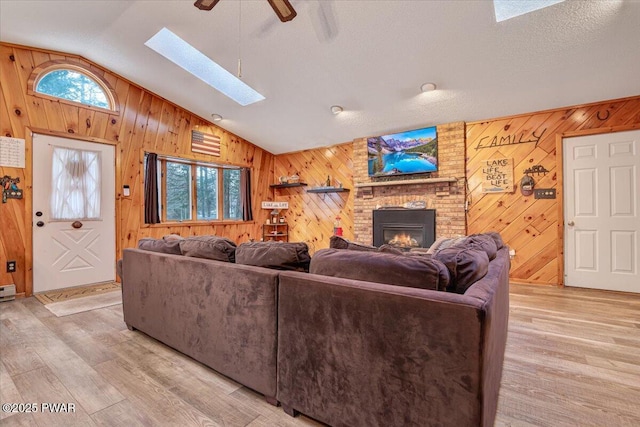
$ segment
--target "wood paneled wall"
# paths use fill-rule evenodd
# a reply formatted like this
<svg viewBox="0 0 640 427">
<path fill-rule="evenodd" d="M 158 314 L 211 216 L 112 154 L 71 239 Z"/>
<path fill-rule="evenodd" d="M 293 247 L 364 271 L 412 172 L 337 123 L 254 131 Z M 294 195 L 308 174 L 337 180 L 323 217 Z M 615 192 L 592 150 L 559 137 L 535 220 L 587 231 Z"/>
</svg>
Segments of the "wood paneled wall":
<svg viewBox="0 0 640 427">
<path fill-rule="evenodd" d="M 467 124 L 467 160 L 466 171 L 471 199 L 467 220 L 469 234 L 493 230 L 499 231 L 508 245 L 516 251 L 510 273 L 511 279 L 516 282 L 548 284 L 563 284 L 562 269 L 563 262 L 562 233 L 563 220 L 560 216 L 562 204 L 561 170 L 562 160 L 558 147 L 564 137 L 625 130 L 640 127 L 640 95 L 636 97 L 470 123 Z M 512 193 L 482 194 L 481 187 L 484 167 L 487 159 L 510 158 L 514 160 L 514 185 L 518 188 Z M 545 174 L 532 174 L 538 188 L 552 188 L 557 190 L 558 198 L 551 200 L 522 195 L 518 186 L 525 169 L 541 164 L 549 172 Z"/>
<path fill-rule="evenodd" d="M 117 237 L 118 258 L 123 248 L 134 247 L 140 237 L 159 237 L 171 233 L 186 235 L 213 234 L 226 236 L 239 243 L 251 239 L 260 239 L 262 225 L 269 214 L 260 208 L 261 200 L 271 200 L 273 193 L 269 187 L 273 177 L 274 156 L 267 152 L 105 69 L 77 56 L 1 43 L 0 48 L 0 130 L 2 135 L 27 139 L 27 159 L 31 157 L 31 131 L 113 144 L 117 147 Z M 144 226 L 142 216 L 143 194 L 141 161 L 144 150 L 193 158 L 198 160 L 235 165 L 252 168 L 254 222 L 245 223 L 229 222 L 209 225 L 179 224 L 156 226 Z M 68 61 L 90 67 L 94 73 L 101 76 L 114 88 L 119 108 L 118 113 L 82 107 L 34 95 L 28 93 L 28 80 L 33 70 L 41 64 L 55 60 Z M 31 169 L 0 168 L 0 175 L 19 176 L 25 199 L 0 203 L 1 232 L 0 237 L 0 285 L 16 283 L 17 293 L 31 294 L 31 234 L 32 230 L 31 205 Z M 193 128 L 221 136 L 221 157 L 214 157 L 190 152 L 190 133 Z M 5 273 L 4 264 L 9 259 L 18 260 L 18 271 L 12 274 Z M 130 185 L 131 197 L 122 197 L 122 185 Z"/>
<path fill-rule="evenodd" d="M 311 253 L 319 249 L 329 247 L 329 238 L 333 235 L 335 218 L 340 215 L 344 238 L 353 239 L 353 202 L 355 191 L 353 187 L 353 143 L 347 143 L 330 147 L 280 155 L 276 156 L 274 182 L 281 176 L 299 175 L 301 181 L 307 183 L 307 187 L 294 187 L 275 190 L 275 200 L 289 202 L 289 209 L 282 211 L 290 227 L 289 241 L 302 241 L 307 243 Z M 341 182 L 344 188 L 349 188 L 351 192 L 329 193 L 306 193 L 307 189 L 319 186 L 325 186 L 328 176 L 333 186 Z"/>
</svg>

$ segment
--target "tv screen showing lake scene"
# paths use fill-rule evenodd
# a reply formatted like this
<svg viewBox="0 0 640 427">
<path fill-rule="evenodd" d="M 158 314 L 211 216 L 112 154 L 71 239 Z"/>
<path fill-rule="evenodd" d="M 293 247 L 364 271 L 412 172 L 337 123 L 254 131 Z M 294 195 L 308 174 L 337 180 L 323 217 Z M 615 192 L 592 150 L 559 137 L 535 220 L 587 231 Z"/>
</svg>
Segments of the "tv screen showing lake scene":
<svg viewBox="0 0 640 427">
<path fill-rule="evenodd" d="M 431 172 L 437 171 L 437 136 L 436 127 L 430 127 L 400 133 L 368 138 L 368 171 L 370 176 L 384 176 L 402 174 L 411 174 Z"/>
</svg>

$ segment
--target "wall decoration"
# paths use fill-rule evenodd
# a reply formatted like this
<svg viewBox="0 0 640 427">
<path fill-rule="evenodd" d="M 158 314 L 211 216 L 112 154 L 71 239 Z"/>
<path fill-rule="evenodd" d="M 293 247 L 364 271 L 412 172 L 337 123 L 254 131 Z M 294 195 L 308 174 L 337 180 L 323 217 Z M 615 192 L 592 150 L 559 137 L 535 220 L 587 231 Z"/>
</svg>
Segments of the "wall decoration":
<svg viewBox="0 0 640 427">
<path fill-rule="evenodd" d="M 549 171 L 541 165 L 535 165 L 530 168 L 524 170 L 524 174 L 527 175 L 531 175 L 535 174 L 538 176 L 543 175 L 541 176 L 546 176 L 546 175 Z"/>
<path fill-rule="evenodd" d="M 501 193 L 514 192 L 513 167 L 513 159 L 501 158 L 497 159 L 493 159 L 485 160 L 482 170 L 482 193 Z"/>
<path fill-rule="evenodd" d="M 0 167 L 4 167 L 25 168 L 25 140 L 23 139 L 7 137 L 2 136 L 0 139 Z"/>
<path fill-rule="evenodd" d="M 285 201 L 285 202 L 266 201 L 262 201 L 261 204 L 262 209 L 288 209 L 289 207 L 289 203 Z"/>
<path fill-rule="evenodd" d="M 599 110 L 597 113 L 597 115 L 596 115 L 599 120 L 603 121 L 607 120 L 610 116 L 610 113 L 608 109 L 606 110 L 605 111 L 606 115 L 605 113 L 601 118 L 601 113 Z"/>
<path fill-rule="evenodd" d="M 23 193 L 21 189 L 19 189 L 17 185 L 20 181 L 20 177 L 12 178 L 8 175 L 4 175 L 0 180 L 0 184 L 2 187 L 3 192 L 2 197 L 2 202 L 6 203 L 8 199 L 23 199 Z"/>
<path fill-rule="evenodd" d="M 213 135 L 193 130 L 192 129 L 192 139 L 191 150 L 194 152 L 212 155 L 215 156 L 220 156 L 220 137 Z"/>
<path fill-rule="evenodd" d="M 520 182 L 520 190 L 523 196 L 530 196 L 534 191 L 535 183 L 534 179 L 530 176 L 528 175 L 524 175 Z"/>
<path fill-rule="evenodd" d="M 482 137 L 475 146 L 475 150 L 518 144 L 533 143 L 537 146 L 547 129 L 545 127 L 538 135 L 534 130 L 530 136 L 526 137 L 524 132 L 517 134 L 512 134 L 504 136 L 498 136 L 498 135 Z"/>
</svg>

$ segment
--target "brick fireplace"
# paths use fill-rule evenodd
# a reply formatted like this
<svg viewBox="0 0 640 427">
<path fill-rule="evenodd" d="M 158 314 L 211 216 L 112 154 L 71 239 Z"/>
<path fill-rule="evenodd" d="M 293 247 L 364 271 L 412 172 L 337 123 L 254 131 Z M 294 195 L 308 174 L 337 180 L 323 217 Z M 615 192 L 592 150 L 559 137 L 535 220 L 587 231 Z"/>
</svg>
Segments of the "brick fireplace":
<svg viewBox="0 0 640 427">
<path fill-rule="evenodd" d="M 465 200 L 466 196 L 465 175 L 465 122 L 457 122 L 437 126 L 438 140 L 438 158 L 439 170 L 427 176 L 421 175 L 389 178 L 389 181 L 372 180 L 368 175 L 367 154 L 367 139 L 363 138 L 354 141 L 353 150 L 354 182 L 356 189 L 354 201 L 354 241 L 373 245 L 373 211 L 377 209 L 403 208 L 416 202 L 422 202 L 425 208 L 435 210 L 435 237 L 450 237 L 466 234 Z"/>
<path fill-rule="evenodd" d="M 431 209 L 377 209 L 373 211 L 373 245 L 380 247 L 384 244 L 388 244 L 404 250 L 408 250 L 414 248 L 428 248 L 435 240 L 435 210 Z"/>
</svg>

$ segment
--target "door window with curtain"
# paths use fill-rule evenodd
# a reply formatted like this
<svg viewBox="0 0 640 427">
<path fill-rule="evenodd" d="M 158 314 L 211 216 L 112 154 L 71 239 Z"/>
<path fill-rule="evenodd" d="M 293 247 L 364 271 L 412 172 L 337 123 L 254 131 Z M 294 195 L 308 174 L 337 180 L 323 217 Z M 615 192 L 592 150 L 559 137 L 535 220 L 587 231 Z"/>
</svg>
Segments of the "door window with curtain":
<svg viewBox="0 0 640 427">
<path fill-rule="evenodd" d="M 99 152 L 58 147 L 52 146 L 51 201 L 51 212 L 50 219 L 62 221 L 73 220 L 97 220 L 101 218 L 101 157 Z"/>
</svg>

